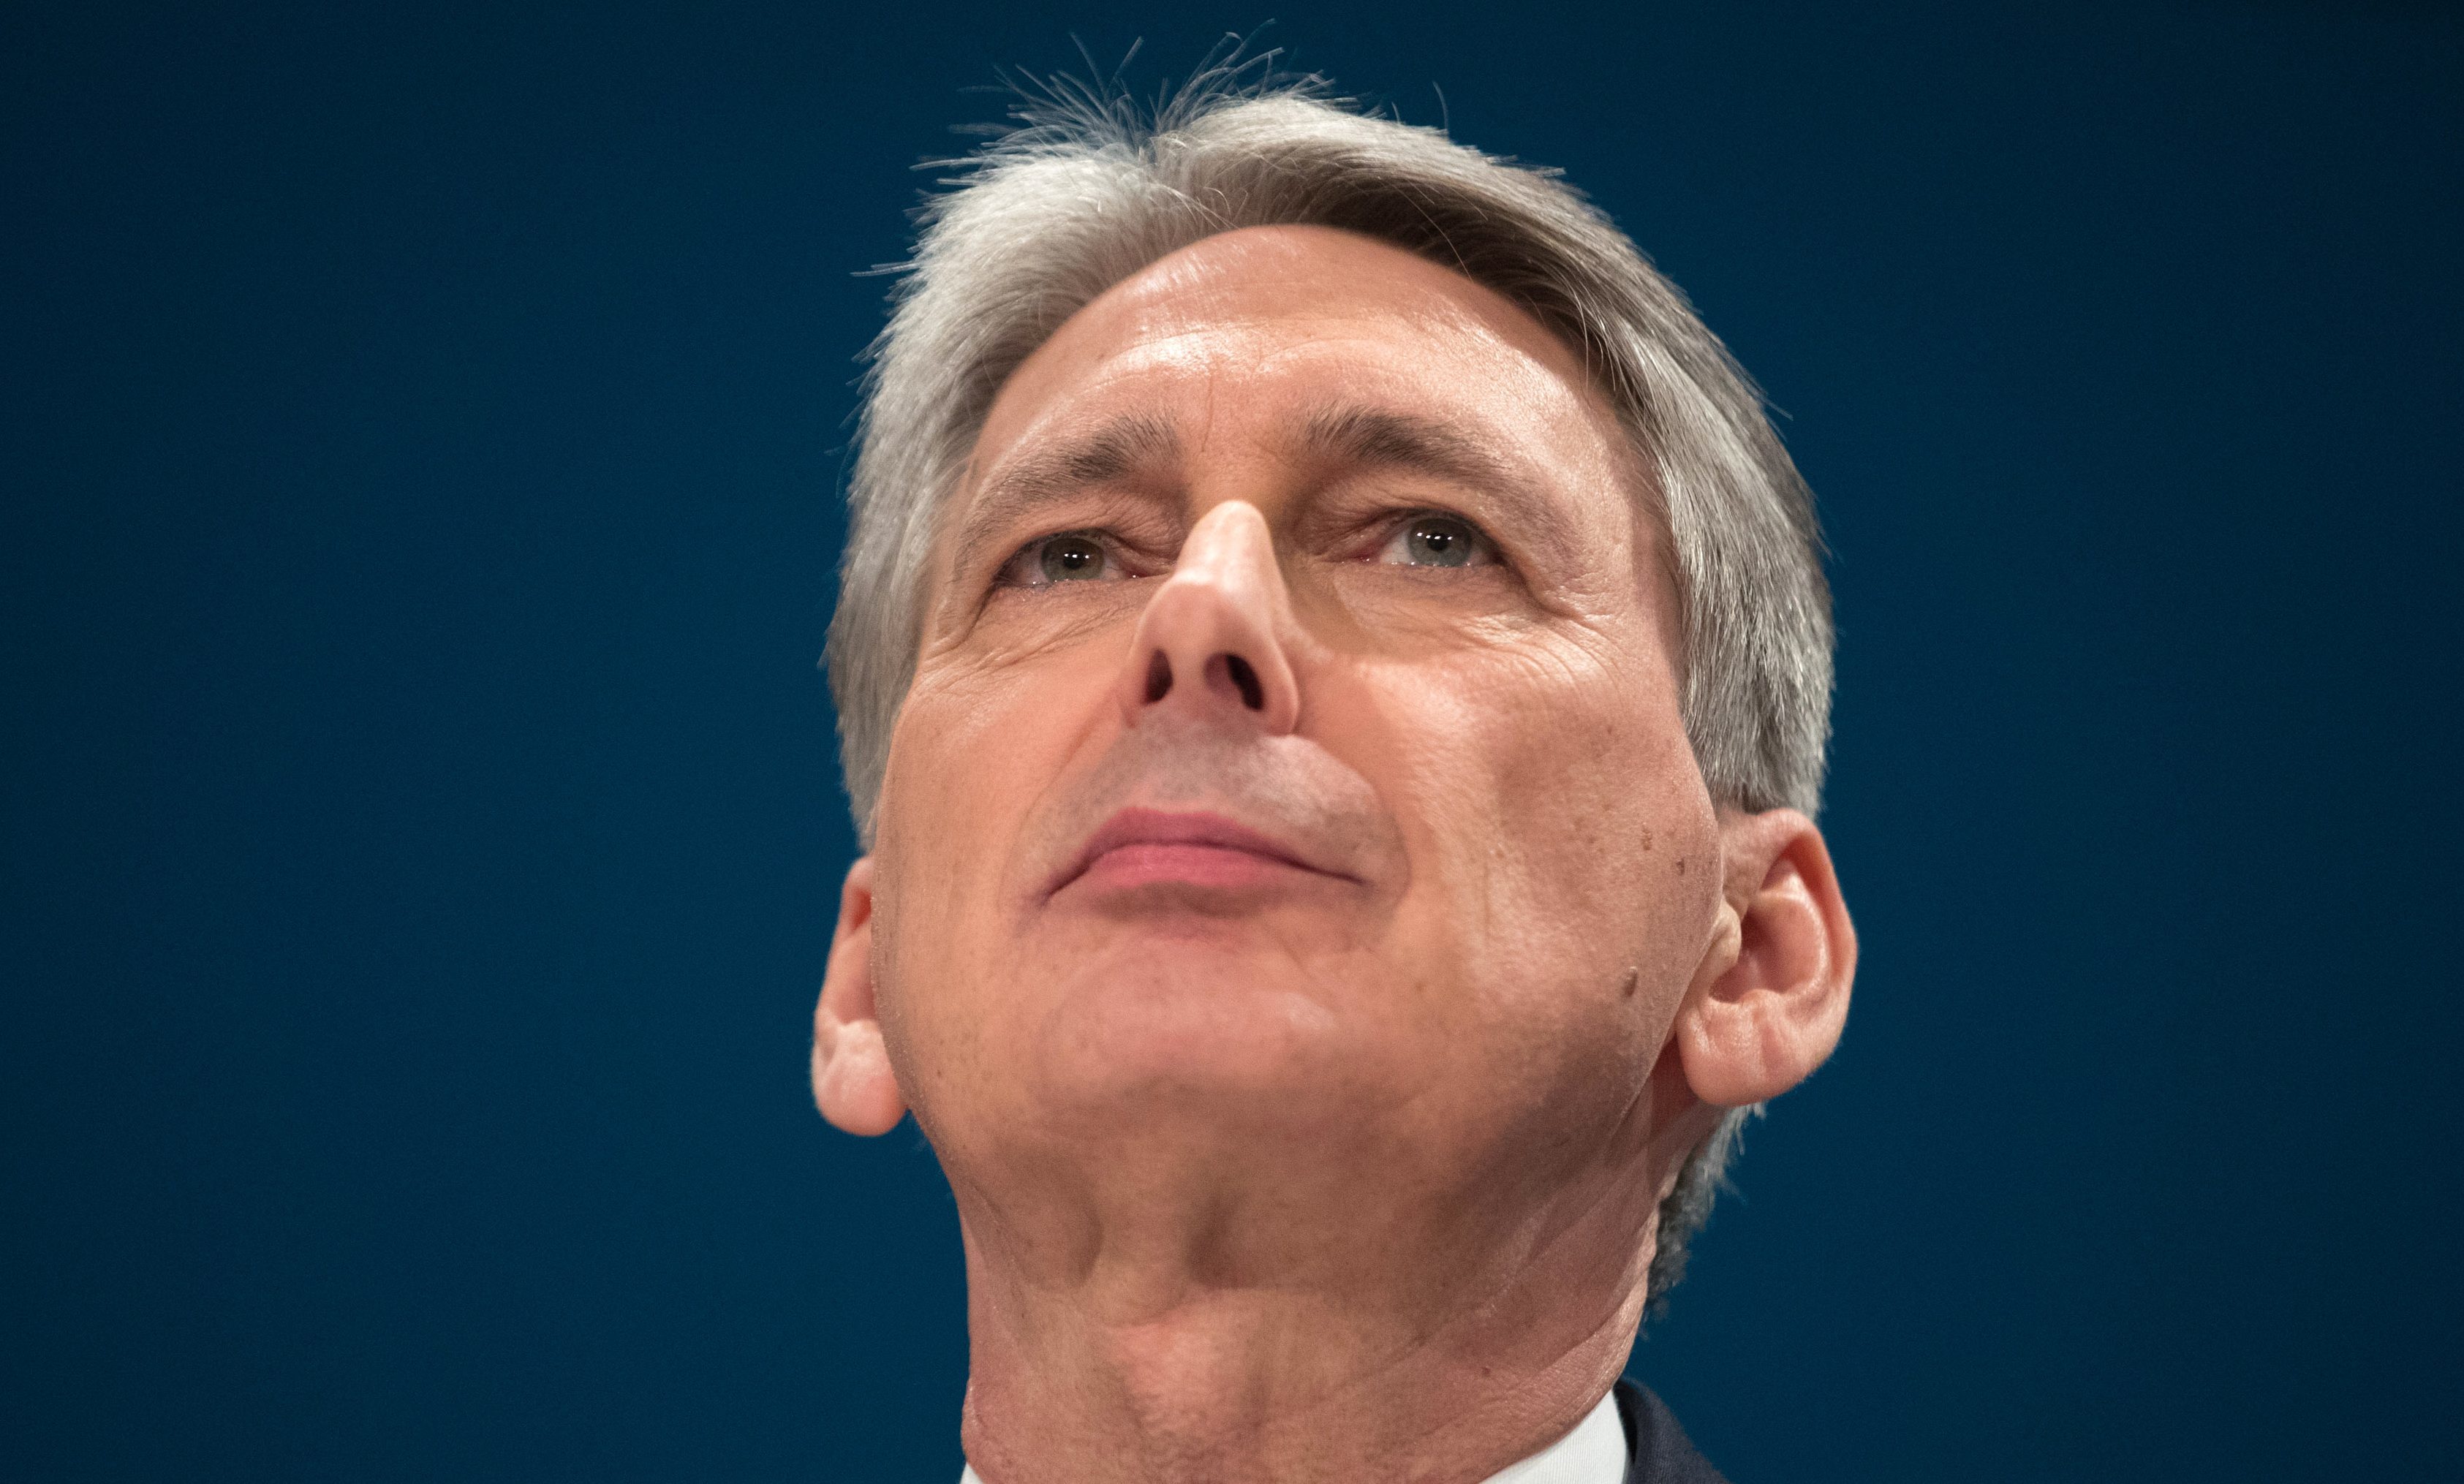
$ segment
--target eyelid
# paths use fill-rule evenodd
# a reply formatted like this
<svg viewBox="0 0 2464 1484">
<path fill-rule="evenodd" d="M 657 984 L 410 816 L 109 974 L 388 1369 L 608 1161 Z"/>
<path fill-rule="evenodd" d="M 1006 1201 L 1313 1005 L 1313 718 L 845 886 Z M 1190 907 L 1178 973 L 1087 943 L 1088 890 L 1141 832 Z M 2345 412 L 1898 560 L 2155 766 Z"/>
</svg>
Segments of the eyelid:
<svg viewBox="0 0 2464 1484">
<path fill-rule="evenodd" d="M 1045 491 L 1027 499 L 1013 494 L 963 512 L 957 535 L 962 574 L 979 591 L 1024 548 L 1060 535 L 1084 535 L 1107 542 L 1125 557 L 1151 555 L 1158 538 L 1171 536 L 1178 501 L 1138 483 L 1088 485 Z"/>
<path fill-rule="evenodd" d="M 1114 531 L 1100 527 L 1068 527 L 1035 535 L 1016 546 L 994 570 L 988 585 L 991 590 L 1009 588 L 1038 588 L 1056 585 L 1049 578 L 1025 582 L 1009 578 L 1013 569 L 1041 548 L 1053 541 L 1072 537 L 1083 538 L 1096 545 L 1103 553 L 1107 564 L 1121 579 L 1139 576 L 1136 565 L 1125 556 L 1126 544 Z"/>
<path fill-rule="evenodd" d="M 1486 563 L 1471 563 L 1509 568 L 1513 566 L 1506 549 L 1480 521 L 1459 512 L 1437 507 L 1421 506 L 1383 514 L 1368 523 L 1370 537 L 1360 560 L 1374 561 L 1416 521 L 1434 519 L 1460 525 L 1469 532 L 1475 543 L 1475 551 L 1486 556 Z"/>
</svg>

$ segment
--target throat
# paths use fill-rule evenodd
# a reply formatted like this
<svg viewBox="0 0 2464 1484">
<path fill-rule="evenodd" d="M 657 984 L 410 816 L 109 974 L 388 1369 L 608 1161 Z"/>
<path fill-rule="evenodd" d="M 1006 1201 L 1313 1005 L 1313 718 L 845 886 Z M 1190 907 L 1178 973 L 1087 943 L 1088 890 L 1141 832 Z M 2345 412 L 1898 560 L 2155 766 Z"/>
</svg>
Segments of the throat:
<svg viewBox="0 0 2464 1484">
<path fill-rule="evenodd" d="M 1129 1315 L 1113 1311 L 1105 1293 L 1023 1287 L 997 1280 L 970 1244 L 971 1373 L 962 1425 L 963 1446 L 987 1484 L 1211 1484 L 1269 1478 L 1300 1484 L 1390 1477 L 1428 1484 L 1476 1484 L 1567 1437 L 1601 1401 L 1622 1369 L 1641 1313 L 1648 1239 L 1633 1260 L 1578 1286 L 1550 1264 L 1484 1288 L 1431 1284 L 1399 1271 L 1388 1284 L 1330 1289 L 1182 1284 L 1174 1301 Z"/>
</svg>

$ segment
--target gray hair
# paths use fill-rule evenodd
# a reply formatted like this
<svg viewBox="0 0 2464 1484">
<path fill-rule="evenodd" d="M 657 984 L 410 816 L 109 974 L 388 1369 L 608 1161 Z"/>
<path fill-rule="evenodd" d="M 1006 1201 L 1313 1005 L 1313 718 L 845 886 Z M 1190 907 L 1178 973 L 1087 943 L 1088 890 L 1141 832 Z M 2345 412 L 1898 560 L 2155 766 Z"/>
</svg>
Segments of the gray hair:
<svg viewBox="0 0 2464 1484">
<path fill-rule="evenodd" d="M 1833 630 L 1812 496 L 1766 417 L 1761 394 L 1684 299 L 1603 213 L 1552 172 L 1488 156 L 1433 130 L 1362 113 L 1313 80 L 1244 83 L 1247 67 L 1216 66 L 1146 114 L 1124 96 L 1059 81 L 1015 109 L 1016 125 L 968 159 L 920 212 L 918 248 L 893 292 L 891 320 L 872 345 L 849 492 L 850 525 L 825 659 L 839 718 L 846 783 L 860 832 L 869 845 L 892 729 L 913 676 L 921 631 L 924 575 L 939 509 L 956 487 L 990 404 L 1007 377 L 1075 311 L 1153 262 L 1211 235 L 1250 226 L 1314 225 L 1358 232 L 1456 270 L 1513 300 L 1573 347 L 1622 421 L 1657 488 L 1644 493 L 1668 530 L 1684 628 L 1683 718 L 1713 800 L 1744 809 L 1818 808 L 1829 726 Z M 1683 1274 L 1686 1240 L 1705 1220 L 1749 1109 L 1733 1109 L 1687 1162 L 1661 1207 L 1648 1292 L 1656 1303 Z"/>
</svg>

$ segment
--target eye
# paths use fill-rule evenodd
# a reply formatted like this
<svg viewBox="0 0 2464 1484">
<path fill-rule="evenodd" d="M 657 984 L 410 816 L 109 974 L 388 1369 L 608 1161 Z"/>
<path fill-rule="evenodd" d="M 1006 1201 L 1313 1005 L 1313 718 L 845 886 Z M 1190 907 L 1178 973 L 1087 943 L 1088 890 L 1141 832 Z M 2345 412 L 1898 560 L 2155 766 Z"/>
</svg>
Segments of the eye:
<svg viewBox="0 0 2464 1484">
<path fill-rule="evenodd" d="M 1086 532 L 1068 532 L 1040 538 L 1022 547 L 1004 565 L 997 579 L 1000 586 L 1042 587 L 1063 582 L 1100 580 L 1124 577 L 1120 564 L 1098 535 Z"/>
<path fill-rule="evenodd" d="M 1498 556 L 1485 537 L 1466 521 L 1446 515 L 1423 514 L 1412 516 L 1397 526 L 1379 551 L 1376 560 L 1384 563 L 1426 567 L 1458 567 L 1494 565 Z"/>
</svg>

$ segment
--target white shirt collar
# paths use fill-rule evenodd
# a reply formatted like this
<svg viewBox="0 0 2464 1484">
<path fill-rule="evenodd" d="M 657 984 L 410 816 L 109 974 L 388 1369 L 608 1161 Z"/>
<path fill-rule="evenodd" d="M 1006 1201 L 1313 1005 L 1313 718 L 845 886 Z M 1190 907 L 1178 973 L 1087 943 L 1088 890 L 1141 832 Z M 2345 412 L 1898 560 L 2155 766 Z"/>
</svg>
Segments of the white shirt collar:
<svg viewBox="0 0 2464 1484">
<path fill-rule="evenodd" d="M 1624 1429 L 1613 1394 L 1604 1397 L 1571 1431 L 1548 1447 L 1490 1476 L 1484 1484 L 1622 1484 L 1628 1460 Z M 963 1473 L 960 1484 L 983 1484 L 970 1465 Z"/>
</svg>

